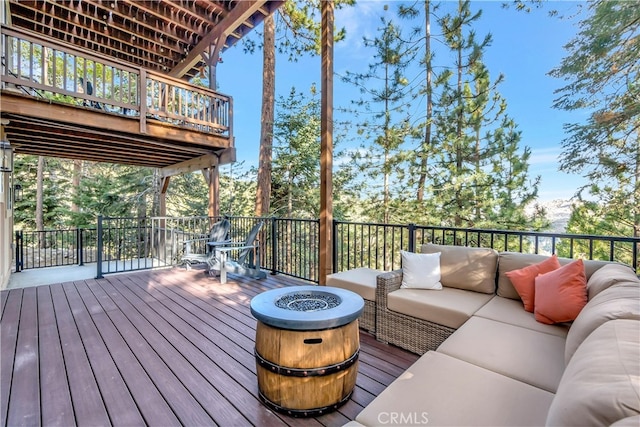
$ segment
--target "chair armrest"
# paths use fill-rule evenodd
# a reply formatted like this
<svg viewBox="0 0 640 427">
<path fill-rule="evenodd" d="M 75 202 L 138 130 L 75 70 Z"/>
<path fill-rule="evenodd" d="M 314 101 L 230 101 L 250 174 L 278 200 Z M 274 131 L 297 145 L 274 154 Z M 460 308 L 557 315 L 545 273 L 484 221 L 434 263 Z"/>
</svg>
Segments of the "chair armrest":
<svg viewBox="0 0 640 427">
<path fill-rule="evenodd" d="M 208 241 L 207 244 L 209 247 L 216 248 L 222 246 L 226 246 L 234 243 L 229 239 L 228 240 L 218 241 Z"/>
<path fill-rule="evenodd" d="M 252 249 L 257 247 L 255 245 L 253 246 L 217 246 L 216 245 L 215 250 L 219 252 L 228 252 L 236 250 Z"/>
<path fill-rule="evenodd" d="M 400 288 L 402 282 L 403 272 L 401 268 L 390 272 L 383 273 L 377 276 L 376 281 L 376 304 L 386 308 L 387 304 L 387 294 Z"/>
<path fill-rule="evenodd" d="M 200 241 L 207 241 L 210 239 L 207 237 L 199 237 L 201 238 L 196 238 L 185 240 L 183 242 L 184 245 L 189 245 L 192 243 Z"/>
</svg>

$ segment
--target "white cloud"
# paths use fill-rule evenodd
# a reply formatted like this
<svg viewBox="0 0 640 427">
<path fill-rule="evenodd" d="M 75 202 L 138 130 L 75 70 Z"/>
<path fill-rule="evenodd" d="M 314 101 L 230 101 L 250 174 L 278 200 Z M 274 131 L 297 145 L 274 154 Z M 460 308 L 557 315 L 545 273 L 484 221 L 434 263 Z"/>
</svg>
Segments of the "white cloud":
<svg viewBox="0 0 640 427">
<path fill-rule="evenodd" d="M 548 164 L 559 165 L 559 157 L 561 153 L 561 147 L 549 147 L 547 148 L 538 148 L 532 149 L 531 156 L 529 159 L 529 164 L 534 165 Z"/>
<path fill-rule="evenodd" d="M 359 1 L 353 6 L 346 6 L 335 11 L 335 24 L 336 28 L 345 28 L 347 34 L 345 40 L 336 44 L 336 50 L 346 50 L 351 56 L 364 47 L 363 42 L 363 37 L 372 38 L 379 23 L 379 18 L 384 11 L 383 9 L 384 5 L 390 3 L 389 1 L 379 0 L 367 0 L 365 1 Z M 389 6 L 389 12 L 395 9 Z"/>
</svg>

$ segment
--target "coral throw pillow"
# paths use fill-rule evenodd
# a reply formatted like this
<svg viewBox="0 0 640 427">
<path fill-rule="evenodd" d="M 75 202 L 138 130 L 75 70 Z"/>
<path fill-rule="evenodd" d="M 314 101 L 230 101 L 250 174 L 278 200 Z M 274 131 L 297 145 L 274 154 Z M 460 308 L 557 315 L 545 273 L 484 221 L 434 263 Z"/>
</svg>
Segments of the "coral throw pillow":
<svg viewBox="0 0 640 427">
<path fill-rule="evenodd" d="M 559 269 L 561 267 L 556 254 L 539 263 L 528 266 L 524 268 L 507 272 L 505 274 L 511 281 L 523 302 L 525 310 L 532 313 L 534 312 L 535 296 L 535 280 L 537 276 Z"/>
<path fill-rule="evenodd" d="M 538 276 L 535 280 L 535 307 L 534 314 L 537 321 L 548 324 L 567 322 L 575 320 L 578 315 L 587 302 L 586 278 L 583 260 L 577 260 L 551 272 Z"/>
</svg>

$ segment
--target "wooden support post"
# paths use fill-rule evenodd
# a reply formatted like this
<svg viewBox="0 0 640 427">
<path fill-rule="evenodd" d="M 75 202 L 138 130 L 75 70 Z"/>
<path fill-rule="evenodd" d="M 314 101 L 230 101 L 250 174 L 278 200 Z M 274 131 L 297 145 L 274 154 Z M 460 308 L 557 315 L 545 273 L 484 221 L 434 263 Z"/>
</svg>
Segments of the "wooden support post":
<svg viewBox="0 0 640 427">
<path fill-rule="evenodd" d="M 166 195 L 170 181 L 170 176 L 168 176 L 161 179 L 161 190 L 159 196 L 159 216 L 163 217 L 166 216 Z"/>
<path fill-rule="evenodd" d="M 220 215 L 219 202 L 219 161 L 217 157 L 215 157 L 215 164 L 211 166 L 208 170 L 209 199 L 208 210 L 208 214 L 210 218 L 216 218 Z"/>
<path fill-rule="evenodd" d="M 332 192 L 333 130 L 333 46 L 334 38 L 334 0 L 321 1 L 321 140 L 320 169 L 320 221 L 319 225 L 320 231 L 319 242 L 320 246 L 319 261 L 319 285 L 326 285 L 326 277 L 333 271 L 332 246 L 333 242 L 332 233 L 333 213 Z"/>
</svg>

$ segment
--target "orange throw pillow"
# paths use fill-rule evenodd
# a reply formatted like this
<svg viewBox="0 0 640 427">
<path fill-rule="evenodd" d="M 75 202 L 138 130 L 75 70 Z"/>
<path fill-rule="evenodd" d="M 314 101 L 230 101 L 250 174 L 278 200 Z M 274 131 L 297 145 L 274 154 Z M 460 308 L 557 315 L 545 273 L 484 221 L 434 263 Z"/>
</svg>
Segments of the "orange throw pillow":
<svg viewBox="0 0 640 427">
<path fill-rule="evenodd" d="M 588 302 L 586 283 L 587 283 L 583 261 L 579 259 L 556 270 L 539 276 L 535 280 L 535 319 L 542 323 L 549 324 L 573 321 Z"/>
<path fill-rule="evenodd" d="M 524 268 L 507 272 L 505 274 L 511 281 L 522 300 L 524 304 L 524 309 L 529 312 L 534 313 L 535 293 L 535 280 L 537 276 L 543 274 L 559 269 L 561 266 L 555 253 L 549 258 L 539 263 L 528 266 Z"/>
</svg>

